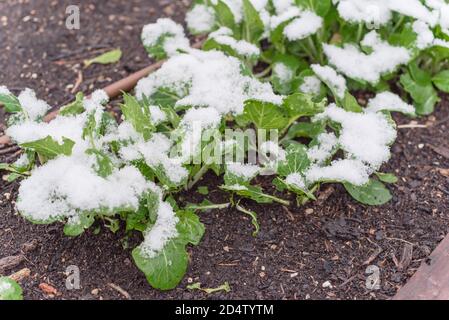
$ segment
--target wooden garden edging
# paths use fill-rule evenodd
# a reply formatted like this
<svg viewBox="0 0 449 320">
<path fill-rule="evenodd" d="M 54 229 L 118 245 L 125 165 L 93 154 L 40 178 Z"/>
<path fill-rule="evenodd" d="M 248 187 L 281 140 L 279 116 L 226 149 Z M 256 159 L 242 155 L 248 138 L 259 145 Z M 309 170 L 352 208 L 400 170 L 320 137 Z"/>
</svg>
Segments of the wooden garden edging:
<svg viewBox="0 0 449 320">
<path fill-rule="evenodd" d="M 417 271 L 412 277 L 397 293 L 393 298 L 393 300 L 449 300 L 449 233 L 428 258 L 424 261 Z"/>
</svg>

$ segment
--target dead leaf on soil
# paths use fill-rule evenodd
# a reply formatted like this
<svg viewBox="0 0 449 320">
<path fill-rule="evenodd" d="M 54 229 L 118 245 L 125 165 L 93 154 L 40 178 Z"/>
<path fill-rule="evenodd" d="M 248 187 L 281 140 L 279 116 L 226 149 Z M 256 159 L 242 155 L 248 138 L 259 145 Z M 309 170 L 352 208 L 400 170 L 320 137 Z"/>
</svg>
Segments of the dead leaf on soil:
<svg viewBox="0 0 449 320">
<path fill-rule="evenodd" d="M 14 273 L 9 276 L 9 278 L 17 282 L 19 282 L 23 280 L 24 279 L 29 277 L 31 273 L 31 270 L 27 268 L 26 268 L 19 270 L 20 271 Z"/>
<path fill-rule="evenodd" d="M 398 269 L 402 271 L 403 270 L 407 269 L 407 268 L 410 264 L 412 260 L 413 252 L 413 245 L 409 244 L 405 244 L 404 247 L 402 255 L 398 265 Z"/>
<path fill-rule="evenodd" d="M 449 178 L 449 169 L 437 168 L 436 170 L 442 175 Z"/>
<path fill-rule="evenodd" d="M 22 255 L 17 255 L 15 256 L 10 256 L 0 259 L 0 274 L 5 272 L 5 271 L 13 268 L 17 266 L 25 260 L 25 257 Z"/>
<path fill-rule="evenodd" d="M 443 146 L 437 147 L 429 144 L 428 146 L 436 153 L 443 157 L 447 159 L 449 159 L 449 148 Z"/>
</svg>

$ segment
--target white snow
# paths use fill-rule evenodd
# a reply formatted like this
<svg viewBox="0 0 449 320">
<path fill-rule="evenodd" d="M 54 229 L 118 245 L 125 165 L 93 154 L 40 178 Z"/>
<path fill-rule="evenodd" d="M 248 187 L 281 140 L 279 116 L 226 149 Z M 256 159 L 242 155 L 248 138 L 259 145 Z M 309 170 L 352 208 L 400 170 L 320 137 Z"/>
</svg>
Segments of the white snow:
<svg viewBox="0 0 449 320">
<path fill-rule="evenodd" d="M 185 35 L 183 27 L 172 20 L 167 18 L 161 18 L 156 21 L 156 23 L 145 25 L 142 31 L 142 40 L 144 45 L 150 47 L 157 45 L 161 40 L 163 45 L 164 50 L 169 57 L 177 54 L 179 50 L 188 50 L 190 46 L 189 41 Z"/>
<path fill-rule="evenodd" d="M 226 166 L 228 172 L 236 176 L 244 179 L 248 181 L 255 177 L 260 171 L 261 169 L 259 166 L 250 164 L 236 163 L 228 163 Z"/>
<path fill-rule="evenodd" d="M 165 113 L 162 111 L 160 107 L 152 105 L 153 106 L 149 106 L 149 108 L 151 119 L 153 124 L 157 125 L 161 123 L 162 122 L 166 121 L 167 117 Z"/>
<path fill-rule="evenodd" d="M 7 87 L 5 86 L 0 86 L 0 95 L 11 95 L 11 93 Z"/>
<path fill-rule="evenodd" d="M 260 55 L 260 49 L 255 45 L 243 40 L 236 40 L 232 35 L 233 31 L 226 27 L 222 27 L 216 31 L 211 33 L 208 37 L 214 40 L 219 44 L 228 46 L 234 50 L 238 55 L 246 57 L 252 57 Z"/>
<path fill-rule="evenodd" d="M 397 95 L 390 92 L 383 92 L 378 94 L 373 98 L 369 100 L 367 108 L 366 107 L 365 112 L 369 113 L 373 113 L 384 110 L 391 111 L 396 111 L 411 115 L 415 114 L 415 110 L 414 106 L 406 103 Z"/>
<path fill-rule="evenodd" d="M 143 95 L 150 96 L 160 88 L 169 88 L 182 98 L 176 102 L 176 106 L 188 106 L 213 107 L 221 114 L 239 114 L 243 112 L 244 102 L 249 99 L 254 99 L 278 104 L 282 104 L 282 97 L 274 94 L 270 84 L 261 82 L 249 76 L 241 75 L 241 62 L 236 58 L 226 56 L 223 52 L 213 51 L 204 52 L 197 50 L 191 50 L 190 54 L 181 54 L 170 59 L 156 72 L 139 82 L 136 88 L 137 97 L 141 99 Z"/>
<path fill-rule="evenodd" d="M 354 23 L 367 23 L 379 26 L 384 25 L 392 18 L 392 14 L 390 9 L 388 7 L 385 0 L 340 0 L 337 7 L 340 16 L 345 20 Z"/>
<path fill-rule="evenodd" d="M 318 77 L 324 82 L 328 83 L 333 89 L 337 95 L 337 97 L 341 99 L 344 97 L 347 90 L 345 78 L 338 74 L 334 69 L 329 66 L 322 66 L 315 64 L 310 66 Z"/>
<path fill-rule="evenodd" d="M 281 83 L 285 83 L 289 81 L 293 78 L 294 74 L 293 70 L 290 68 L 285 64 L 281 62 L 278 62 L 274 64 L 273 69 L 273 74 L 277 77 L 278 77 Z"/>
<path fill-rule="evenodd" d="M 281 24 L 293 18 L 298 17 L 300 16 L 301 12 L 301 11 L 298 7 L 294 6 L 292 6 L 281 12 L 278 12 L 278 15 L 274 16 L 271 17 L 270 26 L 271 30 L 273 30 Z"/>
<path fill-rule="evenodd" d="M 399 65 L 406 64 L 412 57 L 406 48 L 391 46 L 386 42 L 381 40 L 379 35 L 374 30 L 366 35 L 361 44 L 364 46 L 370 47 L 374 50 L 371 54 L 367 54 L 359 50 L 355 45 L 347 44 L 342 48 L 333 45 L 323 44 L 323 49 L 331 64 L 335 66 L 337 70 L 349 77 L 355 79 L 364 80 L 370 83 L 374 84 L 378 82 L 382 74 L 388 73 L 394 71 Z"/>
<path fill-rule="evenodd" d="M 338 140 L 334 133 L 321 133 L 317 138 L 319 144 L 310 148 L 307 152 L 308 158 L 313 162 L 320 164 L 324 163 L 327 160 L 332 156 L 332 152 L 335 150 L 338 145 Z"/>
<path fill-rule="evenodd" d="M 301 84 L 299 88 L 301 92 L 314 95 L 318 95 L 320 93 L 321 87 L 321 80 L 315 76 L 308 76 L 304 78 L 304 82 Z"/>
<path fill-rule="evenodd" d="M 215 24 L 215 13 L 213 8 L 200 4 L 196 4 L 186 15 L 186 22 L 189 29 L 196 33 L 205 33 L 211 31 Z"/>
<path fill-rule="evenodd" d="M 148 258 L 152 258 L 156 256 L 165 246 L 169 240 L 177 236 L 178 232 L 176 226 L 179 220 L 170 204 L 166 202 L 163 202 L 160 198 L 157 213 L 157 217 L 155 225 L 151 228 L 146 231 L 144 235 L 144 239 L 143 243 L 139 247 L 143 255 Z"/>
<path fill-rule="evenodd" d="M 381 113 L 355 113 L 346 111 L 338 107 L 333 103 L 321 114 L 316 116 L 316 119 L 328 119 L 340 123 L 342 127 L 338 138 L 339 144 L 343 150 L 347 152 L 349 156 L 370 165 L 373 168 L 377 169 L 385 162 L 389 160 L 390 156 L 389 145 L 396 139 L 396 131 L 392 124 L 389 122 L 387 117 Z"/>
<path fill-rule="evenodd" d="M 294 6 L 294 0 L 272 0 L 276 13 L 279 15 L 285 12 L 293 6 Z"/>
<path fill-rule="evenodd" d="M 293 41 L 300 40 L 306 38 L 311 35 L 316 33 L 322 26 L 323 22 L 323 19 L 312 11 L 307 10 L 300 13 L 300 17 L 295 19 L 284 28 L 284 34 L 289 41 Z"/>
<path fill-rule="evenodd" d="M 348 182 L 355 185 L 363 185 L 369 181 L 369 176 L 371 173 L 371 169 L 363 164 L 360 160 L 344 159 L 340 160 L 332 161 L 331 165 L 323 167 L 316 165 L 307 170 L 306 175 L 306 179 L 309 184 L 317 182 L 335 181 L 340 182 Z"/>
<path fill-rule="evenodd" d="M 99 177 L 93 169 L 93 165 L 96 161 L 94 157 L 82 155 L 68 157 L 62 156 L 48 162 L 32 171 L 32 176 L 21 182 L 17 204 L 19 212 L 30 219 L 42 221 L 60 217 L 71 217 L 76 216 L 82 211 L 107 211 L 112 213 L 116 210 L 125 208 L 137 210 L 141 195 L 149 189 L 149 184 L 135 167 L 125 167 L 121 169 L 115 169 L 113 173 L 106 178 Z"/>
</svg>

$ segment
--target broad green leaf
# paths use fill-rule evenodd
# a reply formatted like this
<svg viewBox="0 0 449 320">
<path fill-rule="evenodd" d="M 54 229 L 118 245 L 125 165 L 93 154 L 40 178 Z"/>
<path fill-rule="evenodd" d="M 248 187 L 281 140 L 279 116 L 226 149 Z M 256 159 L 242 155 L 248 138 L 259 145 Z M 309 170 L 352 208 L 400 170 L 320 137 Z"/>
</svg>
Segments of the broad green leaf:
<svg viewBox="0 0 449 320">
<path fill-rule="evenodd" d="M 135 230 L 143 232 L 148 228 L 152 226 L 156 222 L 160 199 L 159 200 L 159 195 L 153 192 L 149 192 L 144 199 L 141 200 L 140 205 L 138 210 L 134 212 L 130 212 L 126 214 L 126 231 Z"/>
<path fill-rule="evenodd" d="M 411 95 L 415 103 L 416 112 L 421 115 L 427 115 L 433 112 L 436 104 L 439 100 L 437 93 L 433 86 L 431 82 L 425 85 L 420 84 L 413 79 L 409 73 L 405 73 L 400 78 L 400 82 L 405 90 Z"/>
<path fill-rule="evenodd" d="M 356 186 L 349 183 L 344 183 L 344 185 L 349 194 L 356 200 L 364 204 L 374 206 L 378 205 L 382 205 L 386 203 L 392 199 L 392 196 L 390 192 L 383 183 L 377 180 L 371 179 L 366 185 L 362 186 Z"/>
<path fill-rule="evenodd" d="M 433 82 L 438 89 L 444 92 L 449 93 L 449 70 L 444 70 L 435 75 L 432 79 Z"/>
<path fill-rule="evenodd" d="M 49 136 L 45 138 L 31 142 L 24 143 L 20 145 L 23 148 L 31 149 L 47 159 L 52 159 L 57 157 L 61 155 L 70 156 L 75 142 L 67 138 L 63 137 L 63 142 L 64 143 L 60 144 L 51 137 Z"/>
<path fill-rule="evenodd" d="M 292 173 L 300 173 L 305 171 L 310 165 L 310 161 L 307 155 L 307 150 L 305 146 L 299 143 L 295 143 L 288 146 L 286 150 L 286 160 L 279 163 L 278 168 L 278 174 L 284 177 L 288 176 Z"/>
<path fill-rule="evenodd" d="M 271 78 L 271 82 L 275 91 L 281 94 L 290 94 L 294 89 L 292 85 L 294 79 L 297 71 L 300 65 L 300 61 L 295 56 L 283 54 L 277 54 L 273 60 L 273 70 Z"/>
<path fill-rule="evenodd" d="M 150 105 L 151 102 L 151 104 L 160 106 L 164 108 L 174 108 L 176 103 L 180 98 L 177 94 L 170 89 L 168 88 L 158 88 L 156 92 L 152 94 L 149 98 L 143 98 L 148 100 L 147 101 L 146 105 Z"/>
<path fill-rule="evenodd" d="M 83 113 L 85 110 L 83 103 L 84 99 L 84 93 L 80 92 L 76 94 L 76 96 L 75 101 L 72 102 L 62 107 L 59 113 L 62 116 L 68 116 L 77 115 Z"/>
<path fill-rule="evenodd" d="M 19 101 L 17 97 L 12 94 L 0 94 L 0 105 L 4 104 L 5 111 L 11 113 L 16 113 L 22 111 L 22 108 Z"/>
<path fill-rule="evenodd" d="M 200 221 L 198 216 L 192 211 L 186 210 L 182 211 L 178 211 L 177 214 L 179 221 L 177 225 L 177 229 L 179 234 L 178 238 L 186 242 L 194 245 L 198 245 L 205 232 L 205 227 Z"/>
<path fill-rule="evenodd" d="M 116 49 L 107 52 L 101 55 L 89 60 L 85 60 L 84 63 L 85 67 L 88 67 L 93 64 L 104 64 L 102 65 L 115 63 L 117 62 L 121 59 L 122 55 L 122 51 L 120 49 Z"/>
<path fill-rule="evenodd" d="M 251 43 L 257 43 L 261 37 L 264 32 L 264 25 L 258 13 L 252 4 L 250 0 L 243 0 L 243 27 L 242 25 L 243 31 L 243 39 Z"/>
<path fill-rule="evenodd" d="M 286 135 L 287 139 L 291 139 L 303 137 L 306 138 L 310 138 L 314 139 L 317 136 L 324 131 L 325 127 L 324 123 L 320 121 L 310 123 L 308 122 L 303 122 L 297 123 L 291 126 L 288 131 Z"/>
<path fill-rule="evenodd" d="M 0 301 L 4 301 L 23 300 L 23 293 L 22 289 L 18 283 L 11 279 L 7 277 L 0 277 Z"/>
<path fill-rule="evenodd" d="M 84 213 L 79 214 L 77 218 L 75 219 L 70 220 L 65 224 L 64 229 L 64 234 L 67 236 L 75 237 L 81 235 L 87 229 L 95 222 L 95 215 L 92 213 L 86 212 L 82 212 Z"/>
<path fill-rule="evenodd" d="M 291 122 L 301 117 L 310 117 L 315 115 L 324 111 L 326 104 L 325 100 L 319 103 L 315 103 L 312 99 L 314 98 L 310 95 L 301 93 L 295 93 L 285 98 L 283 102 L 283 109 L 286 110 L 290 121 Z"/>
<path fill-rule="evenodd" d="M 346 91 L 345 95 L 343 99 L 341 99 L 341 106 L 347 111 L 352 112 L 359 113 L 363 112 L 363 109 L 359 104 L 356 98 L 347 91 Z"/>
<path fill-rule="evenodd" d="M 127 121 L 131 123 L 133 127 L 138 133 L 142 134 L 145 140 L 150 139 L 155 128 L 151 121 L 149 110 L 143 106 L 132 96 L 128 94 L 124 94 L 124 103 L 120 105 L 124 116 Z"/>
<path fill-rule="evenodd" d="M 398 178 L 393 174 L 389 173 L 386 173 L 376 172 L 376 176 L 380 179 L 379 180 L 385 183 L 394 183 L 398 182 Z"/>
<path fill-rule="evenodd" d="M 247 123 L 252 123 L 259 129 L 282 129 L 288 125 L 288 120 L 283 113 L 281 108 L 275 104 L 253 100 L 247 100 L 245 104 L 243 115 L 240 116 L 240 119 Z"/>
<path fill-rule="evenodd" d="M 145 274 L 148 281 L 154 288 L 162 290 L 170 290 L 176 287 L 186 273 L 188 264 L 188 255 L 185 249 L 185 241 L 176 238 L 168 241 L 163 250 L 153 257 L 147 258 L 140 247 L 135 248 L 132 253 L 133 258 L 138 268 Z"/>
</svg>

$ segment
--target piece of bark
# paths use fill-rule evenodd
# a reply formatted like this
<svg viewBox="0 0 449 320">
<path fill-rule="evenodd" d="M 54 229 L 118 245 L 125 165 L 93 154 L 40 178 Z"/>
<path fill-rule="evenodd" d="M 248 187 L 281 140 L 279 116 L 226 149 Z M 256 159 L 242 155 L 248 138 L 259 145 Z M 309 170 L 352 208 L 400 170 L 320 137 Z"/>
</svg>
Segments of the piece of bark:
<svg viewBox="0 0 449 320">
<path fill-rule="evenodd" d="M 25 259 L 26 258 L 22 255 L 18 255 L 14 256 L 10 256 L 0 259 L 0 273 L 4 273 L 4 272 L 13 268 L 17 266 L 22 263 Z"/>
</svg>

